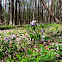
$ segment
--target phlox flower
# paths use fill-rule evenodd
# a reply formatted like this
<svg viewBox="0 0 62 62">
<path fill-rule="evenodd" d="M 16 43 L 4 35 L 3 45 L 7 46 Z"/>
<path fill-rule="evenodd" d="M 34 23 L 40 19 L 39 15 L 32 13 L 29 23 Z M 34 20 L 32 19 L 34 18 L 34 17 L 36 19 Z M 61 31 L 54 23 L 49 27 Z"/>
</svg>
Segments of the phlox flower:
<svg viewBox="0 0 62 62">
<path fill-rule="evenodd" d="M 12 39 L 17 37 L 16 36 L 15 34 L 11 34 L 11 36 L 10 36 Z"/>
<path fill-rule="evenodd" d="M 34 26 L 34 22 L 35 24 L 36 20 L 31 20 L 33 21 L 29 23 L 33 26 Z"/>
<path fill-rule="evenodd" d="M 35 23 L 36 21 L 37 20 L 32 20 L 32 23 Z"/>
<path fill-rule="evenodd" d="M 39 30 L 44 33 L 45 32 L 43 28 L 42 30 Z"/>
<path fill-rule="evenodd" d="M 4 37 L 4 39 L 9 40 L 7 37 Z"/>
</svg>

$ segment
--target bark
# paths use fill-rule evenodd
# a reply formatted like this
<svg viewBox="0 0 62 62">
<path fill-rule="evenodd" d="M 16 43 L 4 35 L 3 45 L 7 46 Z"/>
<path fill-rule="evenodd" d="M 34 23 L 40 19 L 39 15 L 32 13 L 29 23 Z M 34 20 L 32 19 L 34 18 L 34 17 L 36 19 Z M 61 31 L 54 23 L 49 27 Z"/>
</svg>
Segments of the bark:
<svg viewBox="0 0 62 62">
<path fill-rule="evenodd" d="M 59 16 L 61 23 L 62 21 L 62 0 L 59 0 Z"/>
<path fill-rule="evenodd" d="M 40 0 L 46 9 L 55 20 L 58 24 L 60 22 L 54 15 L 51 11 L 50 9 L 49 11 L 49 9 L 45 3 L 44 0 Z"/>
<path fill-rule="evenodd" d="M 48 16 L 47 14 L 48 20 L 48 24 L 50 20 L 49 10 L 48 12 Z M 49 7 L 49 0 L 48 1 L 48 9 Z"/>
<path fill-rule="evenodd" d="M 30 17 L 31 16 L 31 13 L 30 13 L 31 12 L 31 8 L 30 8 L 31 7 L 31 0 L 30 0 L 29 13 L 28 13 L 29 14 L 29 22 L 28 23 L 30 24 L 30 19 L 32 18 Z M 30 13 L 30 14 L 29 13 Z"/>
<path fill-rule="evenodd" d="M 0 25 L 2 21 L 1 17 L 1 13 L 2 9 L 1 2 L 0 3 Z"/>
<path fill-rule="evenodd" d="M 21 23 L 21 4 L 20 6 L 21 1 L 19 0 L 19 26 Z"/>
<path fill-rule="evenodd" d="M 14 12 L 14 16 L 13 25 L 17 25 L 17 0 L 15 1 Z"/>
<path fill-rule="evenodd" d="M 42 22 L 44 22 L 43 19 L 43 4 L 42 7 Z"/>
<path fill-rule="evenodd" d="M 27 22 L 25 23 L 28 23 L 28 5 L 26 5 L 27 9 L 26 7 L 26 20 Z M 26 4 L 27 2 L 27 0 L 26 0 Z"/>
<path fill-rule="evenodd" d="M 51 9 L 50 10 L 52 11 L 53 0 L 51 0 Z M 50 20 L 52 23 L 52 18 L 50 14 Z"/>
<path fill-rule="evenodd" d="M 43 5 L 40 1 L 40 19 L 43 21 L 40 21 L 44 23 L 45 21 L 43 19 Z"/>
<path fill-rule="evenodd" d="M 5 0 L 5 26 L 6 24 L 6 6 L 7 0 Z"/>
<path fill-rule="evenodd" d="M 37 0 L 35 0 L 35 20 L 37 20 Z"/>
<path fill-rule="evenodd" d="M 15 23 L 17 26 L 17 0 L 16 0 L 15 5 Z"/>
<path fill-rule="evenodd" d="M 38 3 L 38 23 L 39 21 L 39 1 Z"/>
<path fill-rule="evenodd" d="M 33 1 L 33 21 L 34 19 L 34 0 Z"/>
<path fill-rule="evenodd" d="M 23 22 L 25 25 L 25 20 L 26 16 L 25 15 L 25 0 L 23 0 Z"/>
<path fill-rule="evenodd" d="M 10 13 L 10 0 L 9 1 L 9 15 Z M 9 16 L 9 22 L 10 22 L 10 14 Z M 9 23 L 8 23 L 8 24 L 9 24 Z"/>
<path fill-rule="evenodd" d="M 10 21 L 9 25 L 12 25 L 12 2 L 14 1 L 11 0 L 10 11 Z"/>
<path fill-rule="evenodd" d="M 14 17 L 14 0 L 12 2 L 12 23 L 13 25 Z"/>
</svg>

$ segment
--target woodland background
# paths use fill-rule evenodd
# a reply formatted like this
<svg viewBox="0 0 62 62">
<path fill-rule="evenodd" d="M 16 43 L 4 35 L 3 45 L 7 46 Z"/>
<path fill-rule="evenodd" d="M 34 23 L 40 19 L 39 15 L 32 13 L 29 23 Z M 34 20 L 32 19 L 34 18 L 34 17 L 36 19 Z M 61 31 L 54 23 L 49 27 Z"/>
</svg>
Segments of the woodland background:
<svg viewBox="0 0 62 62">
<path fill-rule="evenodd" d="M 55 16 L 61 23 L 62 21 L 62 0 L 0 0 L 0 24 L 2 24 L 9 25 L 7 24 L 11 25 L 15 25 L 28 24 L 31 22 L 29 21 L 35 20 L 39 23 L 49 23 L 56 22 L 54 18 Z M 52 17 L 48 10 L 49 9 L 54 15 L 54 17 Z M 43 5 L 43 2 L 47 5 L 48 9 L 44 7 L 46 6 Z"/>
</svg>

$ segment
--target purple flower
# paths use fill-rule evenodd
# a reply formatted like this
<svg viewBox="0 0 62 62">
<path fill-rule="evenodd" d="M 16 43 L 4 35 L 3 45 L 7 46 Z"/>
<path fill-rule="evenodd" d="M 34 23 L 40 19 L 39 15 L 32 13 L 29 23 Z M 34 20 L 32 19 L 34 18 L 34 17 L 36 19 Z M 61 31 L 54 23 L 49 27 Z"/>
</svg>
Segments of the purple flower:
<svg viewBox="0 0 62 62">
<path fill-rule="evenodd" d="M 37 20 L 32 20 L 33 23 L 37 22 L 35 21 Z"/>
<path fill-rule="evenodd" d="M 31 27 L 35 25 L 33 23 L 33 25 Z"/>
<path fill-rule="evenodd" d="M 34 25 L 35 24 L 31 25 L 34 26 Z"/>
<path fill-rule="evenodd" d="M 35 34 L 37 32 L 32 33 Z"/>
<path fill-rule="evenodd" d="M 35 24 L 36 20 L 31 20 L 33 21 L 29 23 L 33 26 L 34 26 L 34 22 Z"/>
<path fill-rule="evenodd" d="M 4 37 L 4 39 L 9 40 L 7 37 Z"/>
<path fill-rule="evenodd" d="M 9 41 L 13 39 L 14 38 L 16 38 L 16 35 L 15 34 L 11 34 L 8 38 L 6 37 L 3 38 Z"/>
<path fill-rule="evenodd" d="M 11 36 L 10 36 L 12 39 L 17 37 L 16 36 L 15 34 L 11 34 Z"/>
<path fill-rule="evenodd" d="M 2 44 L 5 45 L 5 43 Z"/>
<path fill-rule="evenodd" d="M 43 28 L 42 30 L 39 30 L 44 33 L 45 32 Z"/>
<path fill-rule="evenodd" d="M 32 22 L 29 23 L 32 25 L 34 25 L 34 23 Z"/>
</svg>

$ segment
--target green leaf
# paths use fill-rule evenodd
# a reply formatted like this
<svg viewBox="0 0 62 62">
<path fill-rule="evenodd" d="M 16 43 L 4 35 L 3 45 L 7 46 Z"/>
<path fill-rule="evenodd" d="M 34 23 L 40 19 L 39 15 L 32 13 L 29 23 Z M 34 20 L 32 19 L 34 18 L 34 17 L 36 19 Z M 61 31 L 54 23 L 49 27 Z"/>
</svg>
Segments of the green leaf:
<svg viewBox="0 0 62 62">
<path fill-rule="evenodd" d="M 3 52 L 1 50 L 0 55 L 0 59 L 4 58 L 3 57 Z"/>
<path fill-rule="evenodd" d="M 33 36 L 31 33 L 30 35 L 31 39 Z"/>
<path fill-rule="evenodd" d="M 22 59 L 21 62 L 25 62 L 25 59 Z"/>
<path fill-rule="evenodd" d="M 20 55 L 18 55 L 20 54 L 16 55 L 19 60 L 21 59 Z"/>
<path fill-rule="evenodd" d="M 49 46 L 47 47 L 49 48 L 53 47 L 51 46 L 53 45 Z"/>
<path fill-rule="evenodd" d="M 25 45 L 21 45 L 20 47 L 27 46 Z"/>
<path fill-rule="evenodd" d="M 33 51 L 30 49 L 28 50 L 27 51 L 27 52 L 29 55 L 32 54 Z"/>
<path fill-rule="evenodd" d="M 37 57 L 36 62 L 39 62 L 39 57 Z"/>
</svg>

